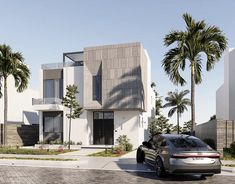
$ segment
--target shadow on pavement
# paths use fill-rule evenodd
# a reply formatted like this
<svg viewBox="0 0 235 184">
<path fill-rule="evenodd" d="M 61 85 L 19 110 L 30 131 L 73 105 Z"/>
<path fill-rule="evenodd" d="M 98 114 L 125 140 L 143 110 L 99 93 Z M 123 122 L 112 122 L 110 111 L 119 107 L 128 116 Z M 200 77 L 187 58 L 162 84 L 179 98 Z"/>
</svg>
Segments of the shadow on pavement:
<svg viewBox="0 0 235 184">
<path fill-rule="evenodd" d="M 136 160 L 131 158 L 123 158 L 116 161 L 115 161 L 117 165 L 121 170 L 125 171 L 130 174 L 136 176 L 142 177 L 148 179 L 154 179 L 164 181 L 199 181 L 206 180 L 206 178 L 205 177 L 201 177 L 201 175 L 172 175 L 168 174 L 166 177 L 162 178 L 157 177 L 153 167 L 152 167 L 149 165 L 144 163 L 142 164 L 136 163 Z"/>
</svg>

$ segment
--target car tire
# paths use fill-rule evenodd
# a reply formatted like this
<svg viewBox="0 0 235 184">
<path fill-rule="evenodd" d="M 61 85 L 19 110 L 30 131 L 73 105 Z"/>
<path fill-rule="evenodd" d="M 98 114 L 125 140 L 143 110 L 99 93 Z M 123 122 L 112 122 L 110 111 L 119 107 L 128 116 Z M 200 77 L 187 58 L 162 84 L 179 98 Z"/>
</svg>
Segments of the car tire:
<svg viewBox="0 0 235 184">
<path fill-rule="evenodd" d="M 137 150 L 136 157 L 137 164 L 138 163 L 143 163 L 145 158 L 143 150 L 142 151 L 139 147 Z"/>
<path fill-rule="evenodd" d="M 211 177 L 215 174 L 206 174 L 204 175 L 201 176 L 207 177 Z"/>
<path fill-rule="evenodd" d="M 158 177 L 165 177 L 166 175 L 165 169 L 161 158 L 159 157 L 157 157 L 156 160 L 155 167 L 156 173 Z"/>
</svg>

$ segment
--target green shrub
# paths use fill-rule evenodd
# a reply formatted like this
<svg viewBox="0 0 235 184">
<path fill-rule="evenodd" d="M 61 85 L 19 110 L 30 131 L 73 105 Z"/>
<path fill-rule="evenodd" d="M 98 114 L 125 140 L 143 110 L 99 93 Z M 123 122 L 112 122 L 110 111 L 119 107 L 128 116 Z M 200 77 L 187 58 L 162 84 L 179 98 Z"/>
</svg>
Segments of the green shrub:
<svg viewBox="0 0 235 184">
<path fill-rule="evenodd" d="M 132 151 L 133 147 L 134 146 L 130 143 L 127 143 L 125 146 L 125 150 L 129 152 L 130 151 Z"/>
<path fill-rule="evenodd" d="M 231 154 L 235 155 L 235 142 L 234 142 L 230 144 L 230 150 Z"/>
<path fill-rule="evenodd" d="M 63 142 L 64 146 L 67 146 L 69 143 L 69 141 L 65 141 Z M 74 141 L 70 141 L 70 145 L 75 145 L 75 142 Z"/>
<path fill-rule="evenodd" d="M 133 146 L 129 141 L 131 140 L 127 138 L 127 135 L 120 135 L 116 140 L 119 146 L 122 147 L 124 151 L 131 151 L 133 147 Z"/>
<path fill-rule="evenodd" d="M 57 144 L 55 145 L 59 144 L 59 145 L 63 144 L 62 141 L 56 140 L 54 141 L 50 141 L 49 144 Z"/>
<path fill-rule="evenodd" d="M 216 145 L 214 140 L 209 138 L 202 140 L 211 147 L 211 148 L 216 149 Z"/>
<path fill-rule="evenodd" d="M 82 145 L 82 141 L 79 141 L 75 144 L 78 145 Z"/>
</svg>

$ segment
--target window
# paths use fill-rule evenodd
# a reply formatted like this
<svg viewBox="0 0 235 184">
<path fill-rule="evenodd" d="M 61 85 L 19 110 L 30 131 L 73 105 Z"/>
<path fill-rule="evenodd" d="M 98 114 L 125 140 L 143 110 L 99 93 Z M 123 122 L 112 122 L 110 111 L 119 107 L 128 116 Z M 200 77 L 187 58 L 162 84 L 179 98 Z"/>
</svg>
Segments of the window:
<svg viewBox="0 0 235 184">
<path fill-rule="evenodd" d="M 63 132 L 63 118 L 62 114 L 48 114 L 48 113 L 44 115 L 44 132 L 50 133 L 53 132 L 59 133 Z"/>
<path fill-rule="evenodd" d="M 101 79 L 101 75 L 96 75 L 92 77 L 92 86 L 93 90 L 92 88 L 93 94 L 93 100 L 95 100 L 100 101 L 101 99 L 101 94 L 102 86 L 101 88 L 102 83 Z"/>
<path fill-rule="evenodd" d="M 112 112 L 102 112 L 96 111 L 98 112 L 94 112 L 94 119 L 114 119 L 114 113 Z"/>
<path fill-rule="evenodd" d="M 177 148 L 185 148 L 200 147 L 207 147 L 207 145 L 200 140 L 195 138 L 187 137 L 189 138 L 185 137 L 187 138 L 180 137 L 182 138 L 171 138 L 169 139 L 172 144 Z"/>
<path fill-rule="evenodd" d="M 114 119 L 114 117 L 113 112 L 104 112 L 104 119 Z"/>
<path fill-rule="evenodd" d="M 43 89 L 43 94 L 44 98 L 62 98 L 63 96 L 63 83 L 62 79 L 47 79 L 43 81 L 44 85 Z"/>
</svg>

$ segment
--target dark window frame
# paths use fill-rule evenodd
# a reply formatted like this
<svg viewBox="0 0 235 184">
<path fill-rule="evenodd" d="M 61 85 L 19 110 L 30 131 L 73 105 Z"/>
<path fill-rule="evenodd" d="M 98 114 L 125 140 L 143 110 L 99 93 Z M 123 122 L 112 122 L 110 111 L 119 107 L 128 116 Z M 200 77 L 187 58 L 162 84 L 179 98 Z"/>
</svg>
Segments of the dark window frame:
<svg viewBox="0 0 235 184">
<path fill-rule="evenodd" d="M 101 101 L 102 97 L 102 76 L 100 75 L 93 75 L 92 78 L 92 99 L 97 101 Z"/>
</svg>

